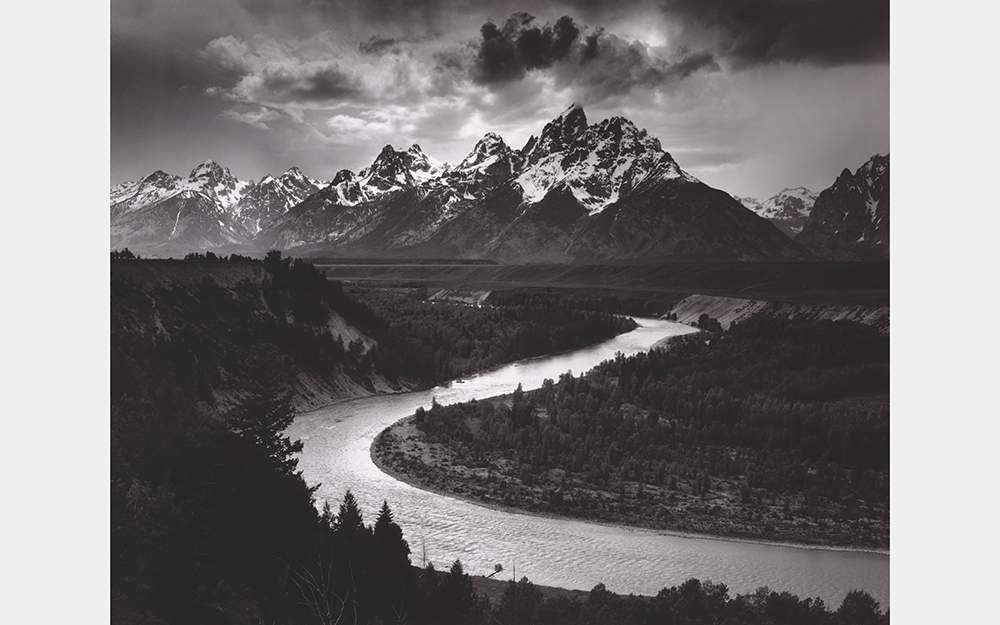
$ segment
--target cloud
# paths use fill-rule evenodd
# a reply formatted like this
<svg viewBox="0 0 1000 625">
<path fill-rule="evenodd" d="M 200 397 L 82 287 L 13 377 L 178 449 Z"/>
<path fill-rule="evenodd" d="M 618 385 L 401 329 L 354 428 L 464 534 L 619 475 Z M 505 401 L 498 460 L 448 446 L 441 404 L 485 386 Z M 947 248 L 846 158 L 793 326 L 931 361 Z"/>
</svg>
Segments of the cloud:
<svg viewBox="0 0 1000 625">
<path fill-rule="evenodd" d="M 235 109 L 228 109 L 222 113 L 223 116 L 232 120 L 242 123 L 264 130 L 272 130 L 268 122 L 274 122 L 279 120 L 283 117 L 280 113 L 271 109 L 261 107 L 255 110 L 250 110 L 242 111 Z"/>
<path fill-rule="evenodd" d="M 730 60 L 736 68 L 776 62 L 802 62 L 823 66 L 888 62 L 889 47 L 889 0 L 664 0 L 663 7 L 669 17 L 677 20 L 686 38 L 703 43 L 709 41 L 718 54 Z"/>
<path fill-rule="evenodd" d="M 326 127 L 340 143 L 351 143 L 369 140 L 374 138 L 389 137 L 397 130 L 389 120 L 372 118 L 366 119 L 349 115 L 335 115 L 327 120 Z"/>
<path fill-rule="evenodd" d="M 319 102 L 342 101 L 361 95 L 361 87 L 359 81 L 347 71 L 334 62 L 321 62 L 299 65 L 266 65 L 260 73 L 261 82 L 253 84 L 260 86 L 269 98 L 299 102 Z"/>
<path fill-rule="evenodd" d="M 479 84 L 503 83 L 521 79 L 528 70 L 550 68 L 554 63 L 567 57 L 580 32 L 572 18 L 564 16 L 554 23 L 539 27 L 534 25 L 535 17 L 526 13 L 515 13 L 500 28 L 491 20 L 481 27 L 481 39 L 472 72 L 472 79 Z"/>
<path fill-rule="evenodd" d="M 491 21 L 482 26 L 479 40 L 469 48 L 454 48 L 437 56 L 437 71 L 454 76 L 458 68 L 465 67 L 469 78 L 473 83 L 498 91 L 533 74 L 550 71 L 557 87 L 578 89 L 582 100 L 598 101 L 613 95 L 625 95 L 636 87 L 661 88 L 686 78 L 699 71 L 713 71 L 721 69 L 713 55 L 706 51 L 693 52 L 685 48 L 671 54 L 637 40 L 629 41 L 600 27 L 588 33 L 570 17 L 564 16 L 552 23 L 540 27 L 529 13 L 514 13 L 501 27 Z"/>
<path fill-rule="evenodd" d="M 680 50 L 670 58 L 662 57 L 662 50 L 657 50 L 640 41 L 629 41 L 599 28 L 585 38 L 574 61 L 557 68 L 556 73 L 558 84 L 578 87 L 581 92 L 580 99 L 589 102 L 600 101 L 613 96 L 619 97 L 627 95 L 635 88 L 655 89 L 672 85 L 700 71 L 718 71 L 720 67 L 711 53 Z"/>
<path fill-rule="evenodd" d="M 381 92 L 403 87 L 413 78 L 392 65 L 371 65 L 372 57 L 357 48 L 350 48 L 343 42 L 324 36 L 303 41 L 290 40 L 278 41 L 261 35 L 248 41 L 228 36 L 211 40 L 200 53 L 204 60 L 230 72 L 237 78 L 229 85 L 215 85 L 205 90 L 206 95 L 223 97 L 232 101 L 277 109 L 301 119 L 303 109 L 335 107 L 344 104 L 370 101 Z"/>
</svg>

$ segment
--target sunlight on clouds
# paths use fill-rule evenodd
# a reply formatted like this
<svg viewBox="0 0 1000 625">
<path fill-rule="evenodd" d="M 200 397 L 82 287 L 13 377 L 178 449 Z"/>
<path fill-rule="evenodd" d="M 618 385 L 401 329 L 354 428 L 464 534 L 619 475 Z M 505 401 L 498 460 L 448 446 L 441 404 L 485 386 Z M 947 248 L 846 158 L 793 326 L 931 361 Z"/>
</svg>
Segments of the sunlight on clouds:
<svg viewBox="0 0 1000 625">
<path fill-rule="evenodd" d="M 261 108 L 256 111 L 247 111 L 243 112 L 232 109 L 225 110 L 222 114 L 226 118 L 264 130 L 272 130 L 268 123 L 281 119 L 281 114 L 276 111 L 263 108 Z"/>
</svg>

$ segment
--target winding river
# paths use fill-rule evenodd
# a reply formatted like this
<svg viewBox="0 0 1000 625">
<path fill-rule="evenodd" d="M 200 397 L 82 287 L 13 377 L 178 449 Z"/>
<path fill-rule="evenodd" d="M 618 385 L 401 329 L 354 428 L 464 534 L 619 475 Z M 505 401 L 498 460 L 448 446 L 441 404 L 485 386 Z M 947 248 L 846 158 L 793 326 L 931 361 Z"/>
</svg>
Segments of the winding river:
<svg viewBox="0 0 1000 625">
<path fill-rule="evenodd" d="M 889 606 L 889 556 L 885 554 L 788 546 L 671 535 L 659 532 L 501 511 L 414 488 L 380 471 L 370 459 L 370 445 L 379 432 L 422 406 L 428 409 L 433 398 L 444 405 L 508 393 L 521 383 L 526 390 L 540 387 L 545 378 L 557 379 L 564 372 L 582 373 L 619 352 L 628 355 L 646 350 L 665 337 L 693 332 L 689 326 L 658 320 L 636 318 L 641 327 L 596 346 L 564 354 L 523 361 L 426 391 L 368 398 L 346 402 L 299 415 L 286 434 L 305 443 L 298 462 L 307 484 L 318 484 L 317 501 L 328 500 L 335 511 L 347 488 L 356 496 L 367 521 L 372 523 L 383 500 L 389 503 L 411 549 L 413 563 L 432 562 L 440 571 L 459 558 L 469 574 L 489 574 L 497 562 L 505 566 L 504 579 L 515 566 L 518 579 L 526 575 L 533 583 L 588 591 L 602 581 L 611 592 L 651 595 L 693 577 L 727 584 L 731 595 L 751 592 L 762 586 L 804 597 L 820 597 L 834 610 L 851 588 L 868 591 L 886 610 Z"/>
</svg>

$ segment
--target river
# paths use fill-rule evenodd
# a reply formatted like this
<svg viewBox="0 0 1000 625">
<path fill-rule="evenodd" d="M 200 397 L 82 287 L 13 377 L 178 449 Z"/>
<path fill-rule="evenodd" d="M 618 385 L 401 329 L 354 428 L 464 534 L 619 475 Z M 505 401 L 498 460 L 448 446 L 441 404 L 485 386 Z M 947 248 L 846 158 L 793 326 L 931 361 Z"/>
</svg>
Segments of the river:
<svg viewBox="0 0 1000 625">
<path fill-rule="evenodd" d="M 419 565 L 426 560 L 441 571 L 459 558 L 469 574 L 489 574 L 497 562 L 504 566 L 506 578 L 514 566 L 518 580 L 523 576 L 538 584 L 588 591 L 600 582 L 613 592 L 649 595 L 693 577 L 727 584 L 731 596 L 751 592 L 762 586 L 804 597 L 820 597 L 834 610 L 851 588 L 868 591 L 886 610 L 889 606 L 889 555 L 875 553 L 798 547 L 672 535 L 653 531 L 500 511 L 412 487 L 382 472 L 370 459 L 371 442 L 382 430 L 421 407 L 429 408 L 433 398 L 443 405 L 512 392 L 520 382 L 525 390 L 539 388 L 545 378 L 557 379 L 564 372 L 582 373 L 619 352 L 628 355 L 647 350 L 663 338 L 695 331 L 686 325 L 659 320 L 636 318 L 641 327 L 596 346 L 553 356 L 522 361 L 426 391 L 364 398 L 298 415 L 286 434 L 305 443 L 298 462 L 308 485 L 319 484 L 316 501 L 328 500 L 335 511 L 348 488 L 356 497 L 368 523 L 373 523 L 383 500 L 387 501 L 410 546 L 412 562 Z"/>
</svg>

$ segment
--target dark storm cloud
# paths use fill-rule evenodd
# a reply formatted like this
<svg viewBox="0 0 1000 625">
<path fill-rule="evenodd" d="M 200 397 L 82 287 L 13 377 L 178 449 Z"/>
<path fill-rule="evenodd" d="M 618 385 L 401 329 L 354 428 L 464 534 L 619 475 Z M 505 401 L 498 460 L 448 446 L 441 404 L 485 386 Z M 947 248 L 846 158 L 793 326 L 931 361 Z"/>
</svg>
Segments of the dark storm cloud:
<svg viewBox="0 0 1000 625">
<path fill-rule="evenodd" d="M 669 16 L 677 19 L 689 36 L 707 35 L 715 38 L 719 54 L 729 59 L 738 67 L 777 62 L 805 62 L 822 66 L 883 62 L 888 61 L 889 41 L 889 0 L 664 0 L 664 8 Z"/>
<path fill-rule="evenodd" d="M 550 69 L 560 85 L 583 87 L 585 100 L 602 99 L 613 93 L 625 94 L 635 87 L 659 87 L 687 77 L 698 70 L 718 70 L 719 66 L 711 53 L 680 50 L 671 61 L 651 53 L 651 48 L 643 42 L 626 40 L 599 27 L 588 34 L 569 17 L 565 15 L 549 25 L 537 26 L 534 17 L 526 13 L 515 13 L 501 27 L 491 21 L 482 26 L 479 41 L 475 43 L 468 73 L 473 82 L 496 89 L 524 78 L 529 71 Z M 462 62 L 461 50 L 453 50 L 437 56 L 438 72 L 453 72 Z"/>
<path fill-rule="evenodd" d="M 481 27 L 481 38 L 472 73 L 473 80 L 480 84 L 503 83 L 521 79 L 528 70 L 547 68 L 566 57 L 580 34 L 580 30 L 571 18 L 564 16 L 554 23 L 539 27 L 534 24 L 535 18 L 527 13 L 518 13 L 513 15 L 500 27 L 491 21 Z"/>
</svg>

